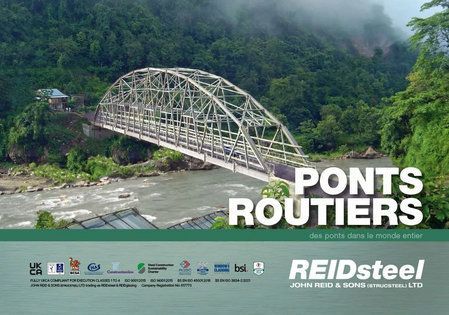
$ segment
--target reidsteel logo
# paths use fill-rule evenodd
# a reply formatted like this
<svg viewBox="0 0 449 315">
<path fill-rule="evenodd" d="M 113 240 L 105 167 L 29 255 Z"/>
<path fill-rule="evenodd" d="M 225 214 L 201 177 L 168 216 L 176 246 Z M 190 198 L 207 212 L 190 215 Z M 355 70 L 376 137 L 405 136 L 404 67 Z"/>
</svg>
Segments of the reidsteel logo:
<svg viewBox="0 0 449 315">
<path fill-rule="evenodd" d="M 377 260 L 372 264 L 359 264 L 352 260 L 348 259 L 315 259 L 313 260 L 292 260 L 289 277 L 290 280 L 341 280 L 358 281 L 356 282 L 346 282 L 342 283 L 336 282 L 296 282 L 291 284 L 290 288 L 310 288 L 314 287 L 325 288 L 335 287 L 352 288 L 375 288 L 380 287 L 411 288 L 420 288 L 423 286 L 421 282 L 411 282 L 404 284 L 404 281 L 411 280 L 421 280 L 424 271 L 425 259 L 420 259 L 416 264 L 407 264 L 398 266 L 394 264 L 386 264 L 381 260 Z M 374 280 L 387 281 L 384 283 L 368 283 L 360 282 L 360 280 Z"/>
</svg>

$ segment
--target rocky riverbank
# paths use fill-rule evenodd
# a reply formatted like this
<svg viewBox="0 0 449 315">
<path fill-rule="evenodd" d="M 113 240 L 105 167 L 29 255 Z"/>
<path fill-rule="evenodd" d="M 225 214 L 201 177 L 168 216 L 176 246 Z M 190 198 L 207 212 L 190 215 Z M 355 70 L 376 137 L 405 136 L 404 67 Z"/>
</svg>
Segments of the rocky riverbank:
<svg viewBox="0 0 449 315">
<path fill-rule="evenodd" d="M 106 176 L 101 178 L 97 181 L 90 181 L 84 180 L 68 183 L 56 183 L 52 180 L 30 174 L 24 172 L 14 173 L 9 170 L 2 170 L 0 173 L 0 195 L 7 195 L 19 193 L 28 193 L 40 191 L 45 191 L 81 187 L 85 187 L 102 186 L 121 181 L 126 178 L 120 177 Z M 137 173 L 133 176 L 127 178 L 152 177 L 171 172 L 202 170 L 209 170 L 215 168 L 215 166 L 197 159 L 185 156 L 180 161 L 155 161 L 154 170 L 145 172 Z M 149 162 L 139 164 L 141 165 Z"/>
<path fill-rule="evenodd" d="M 315 163 L 328 160 L 347 160 L 354 159 L 354 160 L 361 159 L 359 160 L 368 159 L 378 159 L 388 157 L 387 155 L 381 152 L 377 151 L 371 146 L 365 150 L 355 151 L 357 150 L 345 151 L 337 151 L 322 153 L 310 153 L 309 158 L 310 161 Z"/>
<path fill-rule="evenodd" d="M 386 157 L 386 155 L 376 151 L 373 147 L 369 146 L 366 151 L 361 152 L 353 151 L 348 152 L 341 157 L 341 159 L 374 159 L 379 158 Z"/>
<path fill-rule="evenodd" d="M 123 180 L 123 178 L 114 178 L 104 177 L 97 181 L 82 181 L 71 183 L 65 183 L 59 184 L 47 179 L 33 175 L 0 175 L 0 195 L 9 195 L 19 193 L 28 193 L 42 191 L 46 191 L 78 187 L 85 187 L 102 186 Z M 158 172 L 153 172 L 153 173 L 135 177 L 142 177 L 157 176 L 161 174 Z"/>
<path fill-rule="evenodd" d="M 0 195 L 18 193 L 23 192 L 28 190 L 28 189 L 36 191 L 40 191 L 46 188 L 53 186 L 52 181 L 44 178 L 34 176 L 26 175 L 22 175 L 14 176 L 6 174 L 0 174 Z"/>
</svg>

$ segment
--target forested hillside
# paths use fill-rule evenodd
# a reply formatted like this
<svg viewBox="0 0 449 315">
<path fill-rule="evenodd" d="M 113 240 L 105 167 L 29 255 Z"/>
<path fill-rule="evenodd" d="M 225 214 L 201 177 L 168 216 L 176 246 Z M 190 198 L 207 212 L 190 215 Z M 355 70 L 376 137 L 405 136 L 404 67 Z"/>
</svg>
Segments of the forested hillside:
<svg viewBox="0 0 449 315">
<path fill-rule="evenodd" d="M 423 172 L 425 183 L 420 198 L 423 204 L 423 211 L 426 218 L 425 226 L 449 228 L 449 54 L 449 0 L 434 0 L 423 5 L 422 10 L 438 7 L 443 10 L 427 18 L 414 18 L 410 23 L 415 33 L 411 38 L 412 42 L 420 51 L 419 57 L 411 73 L 408 77 L 409 83 L 405 91 L 399 92 L 389 100 L 389 105 L 385 108 L 382 123 L 382 145 L 389 154 L 402 167 L 410 166 L 419 168 Z"/>
<path fill-rule="evenodd" d="M 322 3 L 320 7 L 309 1 L 297 1 L 141 0 L 35 0 L 23 1 L 1 0 L 0 8 L 0 158 L 8 159 L 8 150 L 47 145 L 51 140 L 53 127 L 48 127 L 48 114 L 39 112 L 32 104 L 35 90 L 39 88 L 57 88 L 68 94 L 84 94 L 88 104 L 94 106 L 102 94 L 115 79 L 133 69 L 150 66 L 161 67 L 189 67 L 202 69 L 223 76 L 251 93 L 285 122 L 308 152 L 347 149 L 380 144 L 380 132 L 379 121 L 383 98 L 391 96 L 406 87 L 406 77 L 415 61 L 415 56 L 392 27 L 389 19 L 378 6 L 343 0 Z"/>
<path fill-rule="evenodd" d="M 449 36 L 449 0 L 434 0 L 423 6 L 424 10 L 439 5 L 443 6 L 445 10 L 425 19 L 414 18 L 410 24 L 416 32 L 412 39 L 413 43 L 420 48 L 420 54 L 417 62 L 408 78 L 409 84 L 406 90 L 395 95 L 392 99 L 392 104 L 386 110 L 386 119 L 383 134 L 383 143 L 385 148 L 402 164 L 421 168 L 428 176 L 445 175 L 449 174 Z"/>
</svg>

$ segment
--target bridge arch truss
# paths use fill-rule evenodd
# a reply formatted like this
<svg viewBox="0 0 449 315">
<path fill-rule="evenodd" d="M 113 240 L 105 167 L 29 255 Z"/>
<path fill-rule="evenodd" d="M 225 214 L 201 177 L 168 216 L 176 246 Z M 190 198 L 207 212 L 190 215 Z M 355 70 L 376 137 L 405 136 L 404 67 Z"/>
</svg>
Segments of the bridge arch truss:
<svg viewBox="0 0 449 315">
<path fill-rule="evenodd" d="M 178 151 L 190 156 L 266 181 L 273 172 L 276 165 L 287 165 L 291 167 L 303 167 L 310 166 L 302 150 L 285 126 L 248 93 L 219 76 L 199 70 L 182 68 L 146 68 L 133 71 L 119 78 L 108 90 L 97 107 L 94 125 Z"/>
</svg>

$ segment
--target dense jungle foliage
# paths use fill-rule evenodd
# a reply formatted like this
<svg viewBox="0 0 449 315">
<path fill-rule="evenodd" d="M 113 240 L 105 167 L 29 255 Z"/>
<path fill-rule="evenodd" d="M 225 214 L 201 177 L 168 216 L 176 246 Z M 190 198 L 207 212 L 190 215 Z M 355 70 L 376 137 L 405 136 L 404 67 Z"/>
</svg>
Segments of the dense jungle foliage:
<svg viewBox="0 0 449 315">
<path fill-rule="evenodd" d="M 419 168 L 423 172 L 425 183 L 424 190 L 418 198 L 423 204 L 423 209 L 426 219 L 422 226 L 429 227 L 444 227 L 449 228 L 449 53 L 449 0 L 433 0 L 422 6 L 423 10 L 439 7 L 443 9 L 428 18 L 415 18 L 409 23 L 415 32 L 411 39 L 413 44 L 419 48 L 420 52 L 418 59 L 412 71 L 408 77 L 409 83 L 405 91 L 398 93 L 390 99 L 390 105 L 385 109 L 382 124 L 382 144 L 384 148 L 396 161 L 401 167 L 410 166 Z"/>
<path fill-rule="evenodd" d="M 379 6 L 362 6 L 350 1 L 340 0 L 346 11 L 363 12 L 352 17 L 356 22 L 349 26 L 346 17 L 339 20 L 318 18 L 308 11 L 309 7 L 275 0 L 254 1 L 182 0 L 138 0 L 134 1 L 110 0 L 38 0 L 22 1 L 0 0 L 0 141 L 0 160 L 12 159 L 15 163 L 44 162 L 65 164 L 67 150 L 79 146 L 93 155 L 102 154 L 110 155 L 122 144 L 126 151 L 131 145 L 121 140 L 112 147 L 97 149 L 95 145 L 85 144 L 74 131 L 58 120 L 71 121 L 66 116 L 52 113 L 34 102 L 34 92 L 40 88 L 57 88 L 67 94 L 85 94 L 87 105 L 93 107 L 110 84 L 128 71 L 142 67 L 189 67 L 202 69 L 223 76 L 248 91 L 285 122 L 308 152 L 321 152 L 365 147 L 371 145 L 378 147 L 380 143 L 380 115 L 383 104 L 382 99 L 406 88 L 406 77 L 417 56 L 391 26 L 391 22 Z"/>
</svg>

